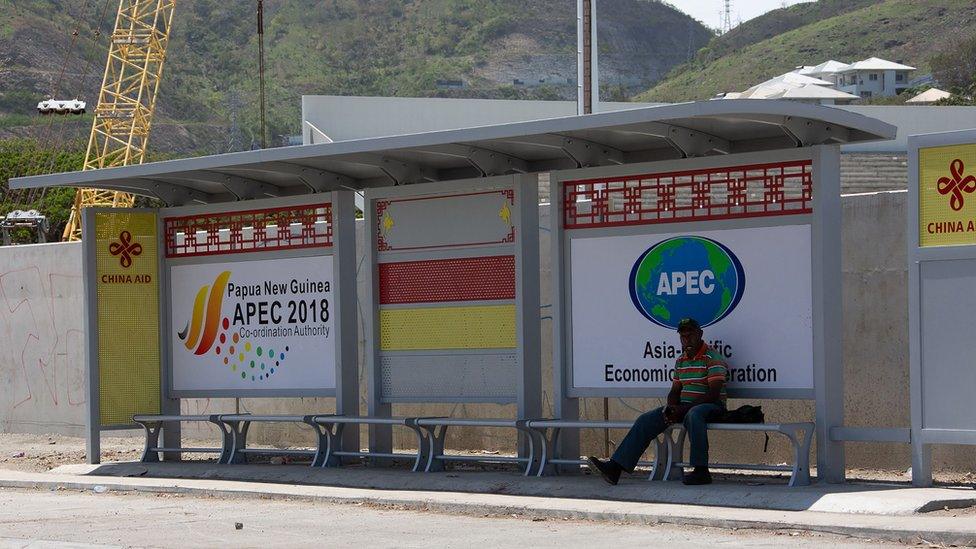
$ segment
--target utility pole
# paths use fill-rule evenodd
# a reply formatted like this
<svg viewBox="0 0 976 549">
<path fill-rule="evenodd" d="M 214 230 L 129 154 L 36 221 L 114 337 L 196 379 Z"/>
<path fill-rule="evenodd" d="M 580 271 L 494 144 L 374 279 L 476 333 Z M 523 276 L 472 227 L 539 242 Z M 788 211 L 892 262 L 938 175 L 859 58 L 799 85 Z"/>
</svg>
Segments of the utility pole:
<svg viewBox="0 0 976 549">
<path fill-rule="evenodd" d="M 723 34 L 728 32 L 732 30 L 731 7 L 731 0 L 724 0 L 724 18 L 722 26 L 722 30 Z"/>
<path fill-rule="evenodd" d="M 262 149 L 267 149 L 266 110 L 265 63 L 264 38 L 264 15 L 263 0 L 258 0 L 257 5 L 257 17 L 259 52 L 260 103 L 261 143 Z"/>
<path fill-rule="evenodd" d="M 578 115 L 590 114 L 599 110 L 599 84 L 597 26 L 597 13 L 596 0 L 577 0 L 578 66 Z"/>
</svg>

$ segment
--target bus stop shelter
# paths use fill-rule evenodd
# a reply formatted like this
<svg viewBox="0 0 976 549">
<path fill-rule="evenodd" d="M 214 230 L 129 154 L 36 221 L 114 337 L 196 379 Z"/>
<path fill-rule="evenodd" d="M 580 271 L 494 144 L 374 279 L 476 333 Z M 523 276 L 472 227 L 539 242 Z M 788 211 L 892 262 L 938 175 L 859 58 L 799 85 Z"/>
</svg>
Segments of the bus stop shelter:
<svg viewBox="0 0 976 549">
<path fill-rule="evenodd" d="M 179 413 L 179 398 L 316 396 L 335 397 L 337 414 L 359 415 L 359 359 L 364 360 L 369 416 L 389 416 L 396 403 L 485 402 L 516 404 L 519 419 L 543 418 L 539 306 L 538 173 L 552 174 L 554 335 L 552 392 L 556 417 L 574 418 L 580 397 L 658 397 L 667 392 L 674 319 L 688 311 L 704 316 L 707 338 L 720 337 L 734 371 L 729 396 L 815 400 L 819 478 L 835 482 L 844 479 L 843 436 L 844 397 L 841 314 L 839 145 L 894 138 L 893 125 L 838 109 L 789 102 L 725 100 L 671 105 L 573 117 L 257 151 L 11 180 L 11 188 L 74 186 L 127 191 L 161 200 L 164 209 L 91 211 L 86 217 L 85 253 L 90 459 L 97 460 L 101 430 L 132 427 L 132 413 Z M 708 264 L 656 261 L 664 247 L 704 246 Z M 356 254 L 352 192 L 365 192 L 366 250 Z M 371 450 L 389 448 L 389 431 L 371 430 Z M 787 354 L 774 352 L 768 329 L 793 343 Z M 356 295 L 356 264 L 365 260 L 367 292 Z M 365 353 L 358 357 L 357 300 L 363 317 Z M 358 445 L 358 432 L 349 429 L 344 444 Z M 868 429 L 850 440 L 872 440 Z"/>
</svg>

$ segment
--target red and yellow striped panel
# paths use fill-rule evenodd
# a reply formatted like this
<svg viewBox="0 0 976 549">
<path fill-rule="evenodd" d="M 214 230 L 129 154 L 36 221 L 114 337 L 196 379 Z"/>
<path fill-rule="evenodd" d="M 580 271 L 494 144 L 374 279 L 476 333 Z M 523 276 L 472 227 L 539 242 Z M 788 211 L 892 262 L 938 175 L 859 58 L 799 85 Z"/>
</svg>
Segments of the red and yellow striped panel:
<svg viewBox="0 0 976 549">
<path fill-rule="evenodd" d="M 385 263 L 379 265 L 379 293 L 380 305 L 461 301 L 511 300 L 515 298 L 515 257 L 510 255 L 466 258 Z"/>
</svg>

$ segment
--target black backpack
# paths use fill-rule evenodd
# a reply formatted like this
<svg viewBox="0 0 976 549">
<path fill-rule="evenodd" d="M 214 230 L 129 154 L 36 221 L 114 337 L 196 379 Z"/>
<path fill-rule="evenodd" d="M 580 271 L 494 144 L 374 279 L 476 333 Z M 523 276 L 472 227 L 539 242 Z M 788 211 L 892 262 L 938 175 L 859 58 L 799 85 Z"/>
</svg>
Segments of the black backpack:
<svg viewBox="0 0 976 549">
<path fill-rule="evenodd" d="M 761 406 L 743 405 L 736 409 L 725 411 L 717 422 L 720 423 L 764 423 L 765 419 Z"/>
<path fill-rule="evenodd" d="M 736 409 L 725 411 L 722 415 L 716 422 L 721 423 L 765 423 L 765 418 L 761 406 L 743 405 Z M 765 439 L 763 451 L 766 452 L 768 448 L 769 434 L 765 432 Z"/>
</svg>

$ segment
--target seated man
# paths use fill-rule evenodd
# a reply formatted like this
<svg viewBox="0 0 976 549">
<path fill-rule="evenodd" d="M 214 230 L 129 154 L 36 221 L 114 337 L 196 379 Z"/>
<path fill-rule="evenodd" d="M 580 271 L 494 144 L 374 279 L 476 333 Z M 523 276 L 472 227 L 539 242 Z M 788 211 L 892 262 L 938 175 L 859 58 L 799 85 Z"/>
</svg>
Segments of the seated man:
<svg viewBox="0 0 976 549">
<path fill-rule="evenodd" d="M 708 468 L 708 445 L 706 425 L 709 421 L 716 419 L 725 411 L 726 395 L 727 366 L 721 356 L 704 343 L 702 330 L 696 319 L 686 318 L 680 321 L 678 328 L 683 353 L 676 363 L 675 377 L 667 399 L 667 405 L 645 413 L 638 418 L 610 460 L 603 461 L 593 457 L 588 458 L 590 467 L 596 469 L 609 484 L 617 485 L 622 470 L 632 473 L 641 456 L 652 440 L 659 436 L 670 425 L 682 421 L 691 445 L 690 463 L 694 468 L 692 472 L 683 474 L 683 483 L 689 485 L 711 484 L 711 478 Z"/>
</svg>

